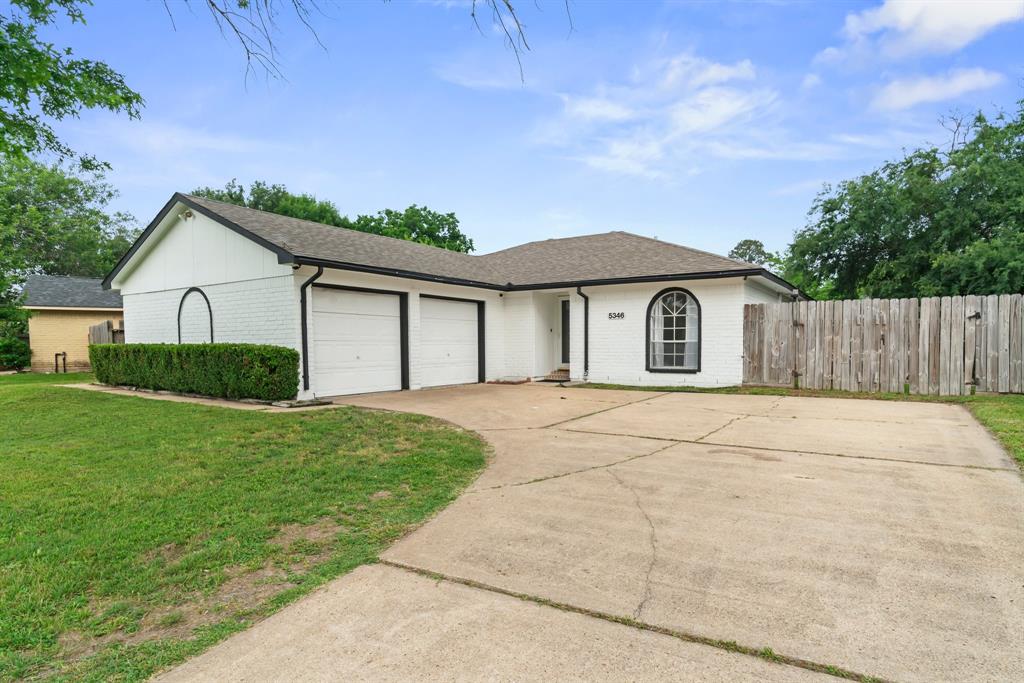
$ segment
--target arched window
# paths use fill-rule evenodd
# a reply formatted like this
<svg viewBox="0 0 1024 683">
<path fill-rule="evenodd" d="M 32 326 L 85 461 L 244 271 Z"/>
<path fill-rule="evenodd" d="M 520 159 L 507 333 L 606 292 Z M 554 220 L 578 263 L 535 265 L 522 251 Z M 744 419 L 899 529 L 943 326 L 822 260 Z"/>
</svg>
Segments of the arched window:
<svg viewBox="0 0 1024 683">
<path fill-rule="evenodd" d="M 200 288 L 192 287 L 186 291 L 179 303 L 178 316 L 178 343 L 213 343 L 213 331 L 212 308 L 206 295 Z"/>
<path fill-rule="evenodd" d="M 652 300 L 647 311 L 647 370 L 654 372 L 698 372 L 700 368 L 700 306 L 695 297 L 685 289 L 671 288 L 659 292 Z"/>
</svg>

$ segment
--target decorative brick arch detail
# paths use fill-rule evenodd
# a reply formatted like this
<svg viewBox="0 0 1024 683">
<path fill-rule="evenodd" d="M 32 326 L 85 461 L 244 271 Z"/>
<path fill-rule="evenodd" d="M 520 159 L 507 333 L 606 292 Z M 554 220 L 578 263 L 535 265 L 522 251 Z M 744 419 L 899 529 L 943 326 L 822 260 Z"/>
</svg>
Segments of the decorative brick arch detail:
<svg viewBox="0 0 1024 683">
<path fill-rule="evenodd" d="M 177 318 L 178 344 L 182 343 L 181 317 L 186 299 L 193 293 L 198 293 L 202 298 L 206 305 L 207 309 L 210 329 L 209 342 L 213 343 L 214 340 L 212 307 L 210 303 L 209 299 L 203 290 L 197 287 L 190 287 L 183 295 L 179 303 Z"/>
</svg>

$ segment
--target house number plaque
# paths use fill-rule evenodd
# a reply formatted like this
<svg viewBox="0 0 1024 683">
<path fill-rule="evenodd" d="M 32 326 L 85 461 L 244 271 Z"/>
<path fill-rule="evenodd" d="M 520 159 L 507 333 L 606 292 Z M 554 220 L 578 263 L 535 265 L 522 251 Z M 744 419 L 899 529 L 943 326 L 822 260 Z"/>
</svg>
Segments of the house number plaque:
<svg viewBox="0 0 1024 683">
<path fill-rule="evenodd" d="M 607 317 L 611 320 L 621 320 L 625 318 L 624 312 L 609 312 Z"/>
</svg>

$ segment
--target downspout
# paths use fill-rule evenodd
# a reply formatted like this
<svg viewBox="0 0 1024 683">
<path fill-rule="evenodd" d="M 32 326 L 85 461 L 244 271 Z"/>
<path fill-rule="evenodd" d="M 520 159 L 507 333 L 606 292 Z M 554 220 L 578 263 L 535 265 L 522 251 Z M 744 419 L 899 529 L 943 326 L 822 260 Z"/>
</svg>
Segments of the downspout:
<svg viewBox="0 0 1024 683">
<path fill-rule="evenodd" d="M 308 335 L 307 312 L 307 288 L 322 275 L 324 271 L 323 266 L 318 266 L 315 274 L 314 274 L 301 285 L 300 290 L 301 343 L 303 382 L 303 390 L 308 391 L 310 387 L 308 352 Z"/>
<path fill-rule="evenodd" d="M 589 372 L 589 296 L 583 293 L 582 289 L 578 286 L 576 292 L 584 300 L 584 348 L 583 377 L 584 381 L 588 380 Z"/>
</svg>

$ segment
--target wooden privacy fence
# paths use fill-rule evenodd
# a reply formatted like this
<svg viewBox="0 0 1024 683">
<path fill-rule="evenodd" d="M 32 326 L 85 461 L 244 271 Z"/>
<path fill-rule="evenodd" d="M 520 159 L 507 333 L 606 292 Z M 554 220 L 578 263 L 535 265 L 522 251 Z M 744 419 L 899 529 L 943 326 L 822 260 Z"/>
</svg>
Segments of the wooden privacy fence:
<svg viewBox="0 0 1024 683">
<path fill-rule="evenodd" d="M 124 343 L 124 338 L 123 321 L 118 321 L 121 327 L 115 327 L 113 321 L 107 320 L 89 327 L 89 344 L 99 344 Z"/>
<path fill-rule="evenodd" d="M 919 394 L 954 395 L 978 392 L 1024 393 L 1024 295 L 1004 295 L 937 297 L 917 299 L 873 299 L 830 301 L 805 301 L 776 304 L 747 304 L 744 309 L 744 383 L 869 392 L 905 392 Z"/>
</svg>

